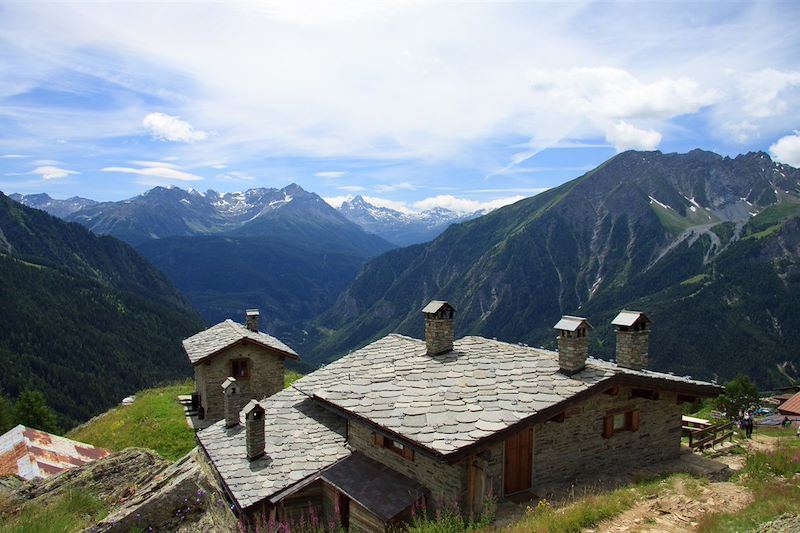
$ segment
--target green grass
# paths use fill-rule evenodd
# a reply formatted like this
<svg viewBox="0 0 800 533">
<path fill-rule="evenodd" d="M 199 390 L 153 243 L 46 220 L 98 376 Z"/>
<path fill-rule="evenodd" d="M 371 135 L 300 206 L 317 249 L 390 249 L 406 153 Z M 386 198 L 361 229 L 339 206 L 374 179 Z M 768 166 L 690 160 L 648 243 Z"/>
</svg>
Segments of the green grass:
<svg viewBox="0 0 800 533">
<path fill-rule="evenodd" d="M 77 428 L 68 433 L 66 437 L 115 451 L 130 447 L 140 447 L 152 449 L 168 460 L 176 460 L 190 451 L 195 445 L 195 433 L 186 423 L 182 407 L 177 401 L 177 396 L 191 393 L 194 389 L 193 382 L 188 380 L 182 383 L 159 388 L 143 390 L 136 394 L 136 399 L 132 405 L 115 408 L 93 421 Z"/>
<path fill-rule="evenodd" d="M 287 388 L 293 384 L 297 380 L 303 377 L 303 374 L 293 370 L 286 370 L 284 374 L 284 388 Z"/>
<path fill-rule="evenodd" d="M 700 283 L 707 279 L 709 276 L 705 273 L 701 273 L 685 280 L 680 285 L 688 285 Z"/>
<path fill-rule="evenodd" d="M 800 472 L 800 439 L 793 436 L 791 431 L 778 428 L 769 428 L 774 436 L 782 437 L 773 451 L 754 450 L 748 453 L 745 466 L 738 481 L 751 489 L 754 496 L 753 502 L 742 510 L 731 513 L 723 512 L 709 515 L 701 521 L 698 531 L 705 533 L 731 533 L 750 530 L 785 513 L 796 513 L 800 506 L 800 487 L 793 477 Z"/>
<path fill-rule="evenodd" d="M 106 509 L 102 502 L 90 494 L 83 492 L 68 492 L 46 506 L 35 504 L 29 504 L 24 506 L 18 515 L 11 517 L 3 516 L 0 522 L 0 533 L 65 533 L 81 530 L 105 515 Z"/>
<path fill-rule="evenodd" d="M 675 483 L 681 483 L 689 491 L 696 487 L 699 492 L 699 485 L 705 482 L 684 474 L 676 474 L 659 480 L 636 483 L 607 493 L 587 496 L 563 507 L 555 508 L 543 499 L 534 509 L 529 507 L 524 517 L 517 522 L 499 530 L 503 533 L 577 533 L 587 528 L 594 528 L 601 522 L 614 517 L 629 509 L 640 499 L 674 490 Z"/>
</svg>

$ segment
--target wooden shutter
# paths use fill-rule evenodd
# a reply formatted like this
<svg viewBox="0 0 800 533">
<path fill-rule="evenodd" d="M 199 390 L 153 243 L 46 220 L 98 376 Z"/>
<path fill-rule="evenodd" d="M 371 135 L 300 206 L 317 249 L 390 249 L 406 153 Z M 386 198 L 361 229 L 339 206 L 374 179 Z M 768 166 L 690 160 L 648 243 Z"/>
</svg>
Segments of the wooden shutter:
<svg viewBox="0 0 800 533">
<path fill-rule="evenodd" d="M 374 433 L 374 437 L 375 443 L 377 446 L 382 447 L 384 446 L 384 436 L 380 434 L 376 433 Z"/>
<path fill-rule="evenodd" d="M 402 456 L 406 459 L 413 461 L 414 459 L 414 450 L 407 446 L 405 446 L 402 452 Z"/>
<path fill-rule="evenodd" d="M 638 410 L 635 410 L 631 411 L 631 420 L 630 427 L 631 431 L 638 431 L 639 427 L 640 417 L 640 411 Z"/>
<path fill-rule="evenodd" d="M 610 438 L 613 434 L 613 420 L 614 418 L 612 414 L 608 416 L 604 417 L 603 424 L 603 435 L 602 433 L 603 438 Z"/>
</svg>

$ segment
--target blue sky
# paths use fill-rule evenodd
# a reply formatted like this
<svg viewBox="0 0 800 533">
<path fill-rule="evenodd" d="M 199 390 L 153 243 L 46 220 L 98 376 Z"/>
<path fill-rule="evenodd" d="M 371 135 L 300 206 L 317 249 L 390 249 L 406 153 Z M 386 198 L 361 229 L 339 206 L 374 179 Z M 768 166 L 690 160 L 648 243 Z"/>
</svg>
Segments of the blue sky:
<svg viewBox="0 0 800 533">
<path fill-rule="evenodd" d="M 698 147 L 731 156 L 753 150 L 768 151 L 778 160 L 800 167 L 800 47 L 800 2 L 350 2 L 340 2 L 160 3 L 0 3 L 0 191 L 47 194 L 60 198 L 76 195 L 102 200 L 120 200 L 160 184 L 231 192 L 258 186 L 279 187 L 294 182 L 335 202 L 348 195 L 361 194 L 376 203 L 413 210 L 442 205 L 463 210 L 506 203 L 574 178 L 620 151 L 633 148 L 683 152 Z"/>
</svg>

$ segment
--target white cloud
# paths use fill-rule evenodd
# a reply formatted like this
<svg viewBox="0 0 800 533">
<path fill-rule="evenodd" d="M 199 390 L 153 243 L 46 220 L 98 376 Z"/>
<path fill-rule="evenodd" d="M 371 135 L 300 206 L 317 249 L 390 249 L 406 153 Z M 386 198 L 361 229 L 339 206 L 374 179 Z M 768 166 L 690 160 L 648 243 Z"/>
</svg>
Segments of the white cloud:
<svg viewBox="0 0 800 533">
<path fill-rule="evenodd" d="M 357 185 L 341 185 L 343 186 L 338 186 L 337 189 L 350 192 L 360 192 L 368 190 L 368 188 L 363 186 Z"/>
<path fill-rule="evenodd" d="M 378 192 L 392 192 L 400 190 L 408 190 L 412 191 L 418 189 L 415 185 L 409 182 L 399 182 L 401 183 L 383 184 L 375 185 L 374 190 Z"/>
<path fill-rule="evenodd" d="M 349 173 L 346 171 L 321 171 L 314 174 L 316 177 L 327 178 L 333 178 L 333 179 L 341 177 Z"/>
<path fill-rule="evenodd" d="M 0 159 L 12 159 L 27 158 L 31 157 L 29 155 L 17 154 L 2 154 L 4 155 L 0 155 Z"/>
<path fill-rule="evenodd" d="M 800 132 L 795 131 L 794 134 L 785 136 L 780 139 L 770 146 L 769 152 L 775 160 L 795 167 L 800 168 Z"/>
<path fill-rule="evenodd" d="M 166 178 L 167 180 L 188 181 L 193 181 L 202 180 L 202 177 L 166 166 L 160 167 L 149 167 L 141 168 L 119 167 L 106 167 L 101 169 L 102 172 L 113 172 L 124 173 L 143 176 L 151 178 Z"/>
<path fill-rule="evenodd" d="M 198 141 L 202 141 L 208 139 L 208 133 L 201 130 L 197 130 L 189 123 L 182 120 L 178 117 L 159 112 L 152 112 L 145 116 L 142 123 L 145 127 L 149 129 L 152 136 L 157 139 L 169 141 L 191 143 Z"/>
<path fill-rule="evenodd" d="M 225 164 L 212 164 L 211 167 L 219 170 L 227 168 L 227 165 Z"/>
<path fill-rule="evenodd" d="M 61 161 L 54 160 L 48 159 L 42 159 L 33 161 L 34 166 L 35 165 L 42 166 L 55 166 L 63 164 Z"/>
<path fill-rule="evenodd" d="M 48 165 L 40 166 L 28 173 L 31 174 L 40 175 L 43 180 L 54 180 L 66 177 L 70 175 L 79 174 L 79 172 L 65 169 L 56 166 Z"/>
<path fill-rule="evenodd" d="M 217 174 L 215 178 L 228 181 L 252 181 L 256 179 L 255 177 L 239 171 L 230 171 L 223 173 Z"/>
<path fill-rule="evenodd" d="M 135 165 L 143 167 L 152 168 L 164 168 L 179 169 L 183 168 L 178 165 L 162 161 L 133 160 L 128 163 Z"/>
<path fill-rule="evenodd" d="M 167 162 L 171 161 L 175 161 L 180 160 L 180 157 L 176 156 L 169 156 L 161 158 L 162 161 L 167 161 Z"/>
<path fill-rule="evenodd" d="M 338 209 L 345 201 L 350 201 L 353 197 L 350 195 L 345 195 L 343 196 L 323 197 L 324 201 L 333 207 Z"/>
<path fill-rule="evenodd" d="M 400 212 L 409 214 L 417 212 L 417 211 L 404 202 L 387 199 L 379 197 L 369 196 L 363 196 L 364 200 L 373 205 L 380 207 L 384 207 L 395 210 Z"/>
<path fill-rule="evenodd" d="M 468 213 L 480 210 L 491 210 L 516 202 L 526 197 L 522 196 L 516 196 L 501 198 L 489 201 L 479 201 L 455 197 L 451 195 L 441 195 L 428 198 L 412 203 L 414 209 L 421 210 L 429 210 L 439 207 L 462 213 Z"/>
<path fill-rule="evenodd" d="M 618 152 L 620 152 L 631 149 L 642 150 L 655 150 L 663 138 L 659 132 L 652 130 L 639 129 L 628 123 L 620 120 L 609 125 L 606 130 L 606 140 L 612 144 Z"/>
</svg>

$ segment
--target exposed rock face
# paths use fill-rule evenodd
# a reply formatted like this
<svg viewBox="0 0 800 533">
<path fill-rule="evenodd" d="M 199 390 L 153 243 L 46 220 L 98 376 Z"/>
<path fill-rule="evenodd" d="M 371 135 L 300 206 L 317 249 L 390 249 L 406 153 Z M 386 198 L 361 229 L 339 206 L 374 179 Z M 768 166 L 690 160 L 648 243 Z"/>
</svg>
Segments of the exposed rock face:
<svg viewBox="0 0 800 533">
<path fill-rule="evenodd" d="M 112 506 L 127 499 L 136 492 L 138 488 L 148 483 L 169 465 L 169 462 L 163 459 L 154 452 L 146 449 L 130 448 L 84 466 L 67 470 L 59 475 L 44 479 L 36 479 L 23 483 L 10 494 L 12 501 L 17 501 L 21 504 L 33 500 L 44 505 L 68 491 L 77 491 L 90 493 Z"/>
<path fill-rule="evenodd" d="M 218 494 L 216 485 L 199 458 L 195 449 L 177 462 L 160 472 L 121 505 L 115 509 L 103 520 L 88 530 L 94 532 L 127 532 L 135 529 L 165 531 L 230 531 L 236 529 L 236 521 Z"/>
</svg>

